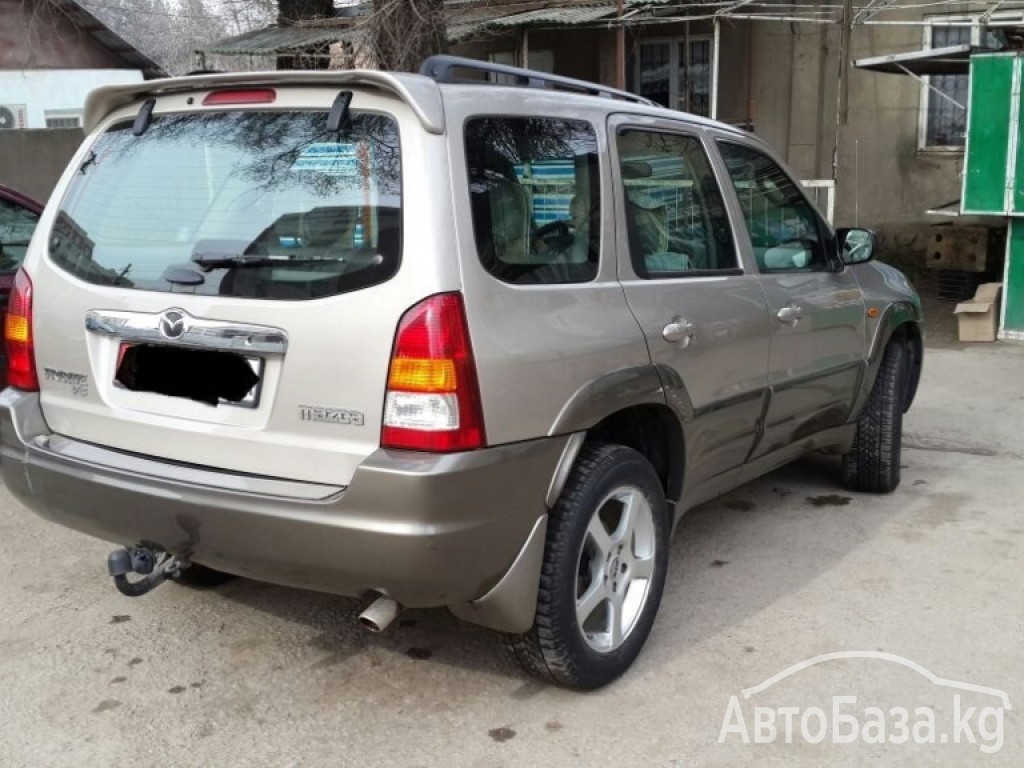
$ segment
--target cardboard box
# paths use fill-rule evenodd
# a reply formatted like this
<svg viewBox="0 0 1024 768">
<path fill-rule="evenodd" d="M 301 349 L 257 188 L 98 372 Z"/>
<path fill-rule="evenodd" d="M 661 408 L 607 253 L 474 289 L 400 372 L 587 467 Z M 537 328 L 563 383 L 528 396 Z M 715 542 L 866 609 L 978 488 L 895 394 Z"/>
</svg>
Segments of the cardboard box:
<svg viewBox="0 0 1024 768">
<path fill-rule="evenodd" d="M 979 286 L 973 300 L 956 304 L 955 313 L 959 319 L 959 340 L 969 342 L 994 342 L 997 337 L 999 318 L 999 300 L 1002 283 L 987 283 Z"/>
</svg>

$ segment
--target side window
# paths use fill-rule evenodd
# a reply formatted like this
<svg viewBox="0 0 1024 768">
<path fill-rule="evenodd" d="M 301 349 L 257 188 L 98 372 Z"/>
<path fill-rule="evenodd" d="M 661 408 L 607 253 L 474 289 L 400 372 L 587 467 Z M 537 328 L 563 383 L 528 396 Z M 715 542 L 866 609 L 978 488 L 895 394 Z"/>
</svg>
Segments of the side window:
<svg viewBox="0 0 1024 768">
<path fill-rule="evenodd" d="M 502 281 L 519 284 L 549 284 L 585 282 L 594 279 L 598 270 L 600 226 L 600 186 L 597 138 L 593 127 L 588 122 L 550 118 L 482 117 L 467 121 L 465 137 L 474 234 L 480 260 L 489 272 Z"/>
<path fill-rule="evenodd" d="M 23 260 L 37 223 L 38 217 L 35 213 L 0 198 L 0 271 L 10 271 L 18 268 Z"/>
<path fill-rule="evenodd" d="M 729 142 L 720 142 L 719 146 L 741 204 L 758 266 L 762 272 L 793 271 L 821 271 L 830 268 L 818 215 L 797 186 L 775 162 L 757 151 Z"/>
<path fill-rule="evenodd" d="M 700 140 L 688 135 L 625 128 L 617 136 L 621 178 L 624 189 L 625 215 L 631 258 L 637 275 L 646 279 L 677 277 L 714 271 L 733 270 L 738 267 L 734 239 L 718 184 Z"/>
</svg>

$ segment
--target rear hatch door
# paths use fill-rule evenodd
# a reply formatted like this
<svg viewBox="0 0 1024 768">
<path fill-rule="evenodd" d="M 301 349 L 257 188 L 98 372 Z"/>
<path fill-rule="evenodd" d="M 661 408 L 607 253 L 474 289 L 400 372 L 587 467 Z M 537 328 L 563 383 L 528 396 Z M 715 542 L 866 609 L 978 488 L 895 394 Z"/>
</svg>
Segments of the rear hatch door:
<svg viewBox="0 0 1024 768">
<path fill-rule="evenodd" d="M 66 177 L 64 198 L 52 218 L 44 255 L 29 268 L 36 287 L 34 321 L 43 413 L 53 431 L 83 441 L 183 463 L 259 475 L 345 485 L 360 462 L 378 446 L 390 349 L 399 317 L 422 293 L 451 287 L 399 276 L 403 236 L 401 136 L 414 147 L 427 139 L 403 103 L 372 92 L 355 94 L 349 119 L 341 132 L 327 131 L 327 110 L 338 90 L 303 91 L 303 102 L 323 103 L 317 110 L 280 107 L 258 110 L 162 112 L 160 102 L 146 131 L 137 136 L 130 115 L 109 125 Z"/>
</svg>

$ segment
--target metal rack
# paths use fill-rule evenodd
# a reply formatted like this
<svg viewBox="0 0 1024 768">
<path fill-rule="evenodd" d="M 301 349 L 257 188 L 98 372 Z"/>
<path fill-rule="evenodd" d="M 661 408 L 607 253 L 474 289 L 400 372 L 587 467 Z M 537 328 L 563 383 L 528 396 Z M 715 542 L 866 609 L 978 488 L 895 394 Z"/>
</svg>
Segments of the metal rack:
<svg viewBox="0 0 1024 768">
<path fill-rule="evenodd" d="M 655 107 L 659 106 L 650 100 L 629 92 L 586 81 L 525 69 L 460 57 L 444 55 L 436 55 L 426 59 L 421 66 L 419 73 L 433 79 L 438 83 L 476 85 L 486 84 L 486 81 L 460 76 L 454 72 L 459 70 L 485 74 L 499 75 L 510 80 L 506 85 L 545 90 L 559 90 L 615 99 Z"/>
</svg>

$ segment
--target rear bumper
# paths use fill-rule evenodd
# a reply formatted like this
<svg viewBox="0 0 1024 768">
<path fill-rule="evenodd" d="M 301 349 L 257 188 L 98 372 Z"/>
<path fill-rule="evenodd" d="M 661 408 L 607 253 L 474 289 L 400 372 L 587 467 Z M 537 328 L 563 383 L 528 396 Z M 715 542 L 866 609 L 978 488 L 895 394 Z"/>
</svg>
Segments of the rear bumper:
<svg viewBox="0 0 1024 768">
<path fill-rule="evenodd" d="M 253 477 L 173 464 L 97 447 L 49 433 L 36 395 L 9 389 L 0 393 L 0 468 L 9 491 L 43 518 L 123 546 L 145 541 L 214 568 L 265 581 L 347 595 L 377 590 L 410 607 L 459 606 L 483 596 L 506 575 L 546 516 L 545 498 L 569 437 L 550 438 L 458 454 L 443 455 L 377 451 L 361 465 L 346 488 Z"/>
</svg>

